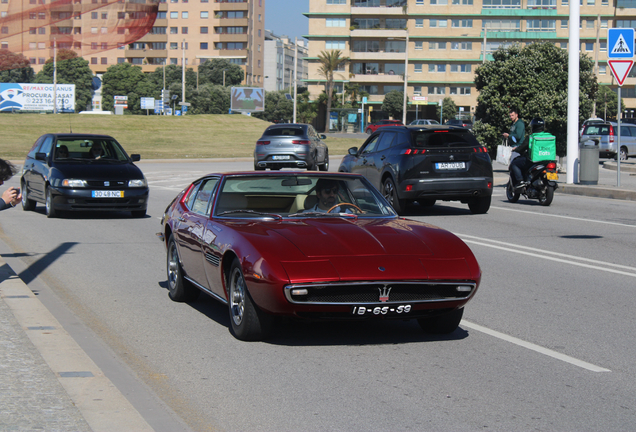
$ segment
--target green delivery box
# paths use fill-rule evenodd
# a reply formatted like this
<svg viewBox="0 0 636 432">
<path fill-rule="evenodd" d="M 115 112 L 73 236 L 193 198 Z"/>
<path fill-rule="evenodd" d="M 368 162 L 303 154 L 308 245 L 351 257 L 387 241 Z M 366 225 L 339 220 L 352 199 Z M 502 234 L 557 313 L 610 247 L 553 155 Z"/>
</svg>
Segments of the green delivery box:
<svg viewBox="0 0 636 432">
<path fill-rule="evenodd" d="M 529 152 L 531 161 L 535 162 L 549 160 L 556 160 L 556 139 L 552 134 L 545 132 L 530 134 L 529 145 Z"/>
</svg>

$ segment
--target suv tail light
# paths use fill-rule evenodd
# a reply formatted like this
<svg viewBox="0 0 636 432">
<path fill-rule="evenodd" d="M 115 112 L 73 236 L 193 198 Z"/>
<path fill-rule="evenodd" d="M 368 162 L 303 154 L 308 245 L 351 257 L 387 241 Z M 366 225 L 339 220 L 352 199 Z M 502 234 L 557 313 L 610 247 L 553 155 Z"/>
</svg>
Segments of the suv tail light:
<svg viewBox="0 0 636 432">
<path fill-rule="evenodd" d="M 424 154 L 426 151 L 426 149 L 418 149 L 408 148 L 404 150 L 403 154 L 407 155 L 411 155 Z"/>
<path fill-rule="evenodd" d="M 258 140 L 256 144 L 257 145 L 266 145 L 270 144 L 270 141 L 262 140 Z"/>
<path fill-rule="evenodd" d="M 482 146 L 478 147 L 475 147 L 474 150 L 475 152 L 480 153 L 486 153 L 488 152 L 486 147 Z"/>
<path fill-rule="evenodd" d="M 610 125 L 609 128 L 609 142 L 612 143 L 614 142 L 614 130 L 612 125 Z"/>
<path fill-rule="evenodd" d="M 310 140 L 292 140 L 292 144 L 308 145 L 310 144 Z"/>
</svg>

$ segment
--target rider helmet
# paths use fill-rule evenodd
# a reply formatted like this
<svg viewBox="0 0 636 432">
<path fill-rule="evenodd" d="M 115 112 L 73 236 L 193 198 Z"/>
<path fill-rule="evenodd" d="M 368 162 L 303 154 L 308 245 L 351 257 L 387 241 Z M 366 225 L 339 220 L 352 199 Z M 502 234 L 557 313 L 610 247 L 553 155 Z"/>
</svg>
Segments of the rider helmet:
<svg viewBox="0 0 636 432">
<path fill-rule="evenodd" d="M 543 119 L 539 118 L 533 118 L 530 124 L 531 134 L 533 134 L 539 132 L 543 132 L 545 129 L 545 123 Z"/>
</svg>

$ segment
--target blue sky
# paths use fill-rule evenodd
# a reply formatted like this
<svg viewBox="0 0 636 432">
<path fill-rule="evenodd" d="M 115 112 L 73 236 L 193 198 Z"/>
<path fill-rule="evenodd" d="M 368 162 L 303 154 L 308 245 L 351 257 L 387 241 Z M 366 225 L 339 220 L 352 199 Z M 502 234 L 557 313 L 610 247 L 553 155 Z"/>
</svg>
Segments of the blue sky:
<svg viewBox="0 0 636 432">
<path fill-rule="evenodd" d="M 308 34 L 308 18 L 301 14 L 309 11 L 309 0 L 265 0 L 265 28 L 278 35 L 286 35 L 292 38 L 296 37 L 300 38 L 304 35 Z"/>
</svg>

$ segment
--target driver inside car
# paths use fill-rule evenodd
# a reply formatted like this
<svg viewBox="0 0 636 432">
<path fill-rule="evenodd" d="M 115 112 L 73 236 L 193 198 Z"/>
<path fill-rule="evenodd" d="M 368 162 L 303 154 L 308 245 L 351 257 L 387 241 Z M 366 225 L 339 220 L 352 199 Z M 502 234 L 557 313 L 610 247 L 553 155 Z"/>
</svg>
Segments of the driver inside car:
<svg viewBox="0 0 636 432">
<path fill-rule="evenodd" d="M 305 209 L 305 212 L 316 212 L 327 213 L 330 209 L 332 213 L 352 213 L 351 208 L 337 206 L 339 200 L 338 193 L 340 188 L 337 181 L 328 179 L 319 179 L 316 184 L 315 190 L 317 198 L 317 203 L 312 207 Z"/>
</svg>

